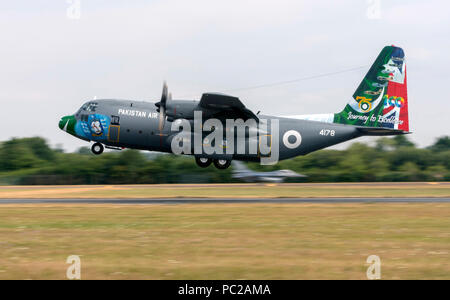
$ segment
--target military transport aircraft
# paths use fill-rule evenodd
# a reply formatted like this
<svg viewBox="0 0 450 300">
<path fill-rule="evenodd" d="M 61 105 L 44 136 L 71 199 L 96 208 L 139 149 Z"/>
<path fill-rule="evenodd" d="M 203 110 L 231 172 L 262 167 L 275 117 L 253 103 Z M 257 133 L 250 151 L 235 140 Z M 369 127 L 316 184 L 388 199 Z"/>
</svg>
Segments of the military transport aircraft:
<svg viewBox="0 0 450 300">
<path fill-rule="evenodd" d="M 291 170 L 279 170 L 267 172 L 259 172 L 248 169 L 241 161 L 233 161 L 232 178 L 238 179 L 247 182 L 268 182 L 279 183 L 283 182 L 287 178 L 299 178 L 306 177 L 305 175 L 299 174 Z"/>
<path fill-rule="evenodd" d="M 88 142 L 94 142 L 91 149 L 94 154 L 100 155 L 105 148 L 118 149 L 128 148 L 190 155 L 194 156 L 197 164 L 201 167 L 207 167 L 212 163 L 219 169 L 229 168 L 232 160 L 255 161 L 268 164 L 308 153 L 362 136 L 377 136 L 407 134 L 409 129 L 406 68 L 403 49 L 395 46 L 385 46 L 342 112 L 332 114 L 304 115 L 278 117 L 255 114 L 247 108 L 238 98 L 224 94 L 210 93 L 203 94 L 200 101 L 188 100 L 172 100 L 165 83 L 161 100 L 155 104 L 153 103 L 128 100 L 93 100 L 86 103 L 73 115 L 63 117 L 59 123 L 59 127 L 66 132 Z"/>
</svg>

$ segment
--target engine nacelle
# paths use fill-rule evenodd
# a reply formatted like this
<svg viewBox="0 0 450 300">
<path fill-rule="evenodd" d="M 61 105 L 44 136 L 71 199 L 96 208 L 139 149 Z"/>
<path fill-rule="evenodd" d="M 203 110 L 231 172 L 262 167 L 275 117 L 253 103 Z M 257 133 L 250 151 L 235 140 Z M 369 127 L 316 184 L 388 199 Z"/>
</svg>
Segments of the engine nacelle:
<svg viewBox="0 0 450 300">
<path fill-rule="evenodd" d="M 185 119 L 190 120 L 194 119 L 194 113 L 197 109 L 197 111 L 201 111 L 201 110 L 198 106 L 199 102 L 195 101 L 175 100 L 171 100 L 173 101 L 168 102 L 166 106 L 166 110 L 167 120 L 171 122 L 177 119 Z"/>
</svg>

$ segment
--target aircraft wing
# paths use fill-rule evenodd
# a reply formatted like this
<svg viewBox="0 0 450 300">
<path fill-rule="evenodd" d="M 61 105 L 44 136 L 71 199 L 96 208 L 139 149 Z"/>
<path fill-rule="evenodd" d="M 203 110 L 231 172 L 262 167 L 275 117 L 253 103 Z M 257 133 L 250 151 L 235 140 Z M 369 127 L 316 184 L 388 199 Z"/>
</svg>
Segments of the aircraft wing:
<svg viewBox="0 0 450 300">
<path fill-rule="evenodd" d="M 222 94 L 214 93 L 206 93 L 203 94 L 199 104 L 200 107 L 211 112 L 210 115 L 227 117 L 229 116 L 235 119 L 242 118 L 244 121 L 248 119 L 253 119 L 257 121 L 259 120 L 257 116 L 250 110 L 246 108 L 244 104 L 236 97 Z"/>
</svg>

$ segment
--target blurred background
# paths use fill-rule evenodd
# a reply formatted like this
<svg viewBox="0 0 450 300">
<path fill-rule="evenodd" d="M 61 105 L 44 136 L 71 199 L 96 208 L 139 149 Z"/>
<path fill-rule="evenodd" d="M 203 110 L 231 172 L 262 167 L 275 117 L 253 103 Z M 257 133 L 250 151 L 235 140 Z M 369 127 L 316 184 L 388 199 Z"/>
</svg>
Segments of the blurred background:
<svg viewBox="0 0 450 300">
<path fill-rule="evenodd" d="M 65 153 L 62 148 L 51 148 L 45 139 L 37 137 L 8 140 L 0 144 L 0 184 L 7 185 L 44 185 L 57 184 L 62 185 L 83 184 L 196 183 L 217 183 L 240 182 L 232 178 L 233 166 L 226 170 L 218 170 L 212 166 L 205 169 L 199 168 L 192 157 L 128 150 L 104 153 L 101 157 L 93 155 L 88 147 L 82 147 L 72 153 Z M 436 139 L 435 143 L 425 148 L 419 148 L 405 136 L 397 136 L 393 138 L 378 138 L 372 144 L 354 143 L 344 150 L 335 149 L 323 150 L 281 162 L 274 166 L 262 166 L 256 163 L 248 163 L 249 169 L 267 171 L 282 169 L 290 169 L 308 176 L 304 178 L 287 178 L 285 182 L 322 182 L 417 181 L 450 181 L 450 138 L 447 136 Z"/>
</svg>

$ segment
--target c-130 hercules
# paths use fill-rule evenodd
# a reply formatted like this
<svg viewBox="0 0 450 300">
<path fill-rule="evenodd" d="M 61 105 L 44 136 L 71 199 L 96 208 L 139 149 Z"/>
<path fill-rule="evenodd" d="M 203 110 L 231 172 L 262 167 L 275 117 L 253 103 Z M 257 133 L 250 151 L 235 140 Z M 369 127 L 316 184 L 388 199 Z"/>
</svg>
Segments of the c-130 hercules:
<svg viewBox="0 0 450 300">
<path fill-rule="evenodd" d="M 200 101 L 186 100 L 172 100 L 166 85 L 164 85 L 161 101 L 154 103 L 125 100 L 95 100 L 85 103 L 75 115 L 65 116 L 59 121 L 59 127 L 71 135 L 89 142 L 93 141 L 92 152 L 98 155 L 104 151 L 104 147 L 115 149 L 128 148 L 190 155 L 194 156 L 197 164 L 201 167 L 207 167 L 212 163 L 219 169 L 229 168 L 232 160 L 255 161 L 268 164 L 308 153 L 362 136 L 381 136 L 405 134 L 409 133 L 406 67 L 403 50 L 395 46 L 385 46 L 381 52 L 349 102 L 341 112 L 333 114 L 301 115 L 286 117 L 256 115 L 245 107 L 238 98 L 222 94 L 210 93 L 203 94 Z"/>
</svg>

